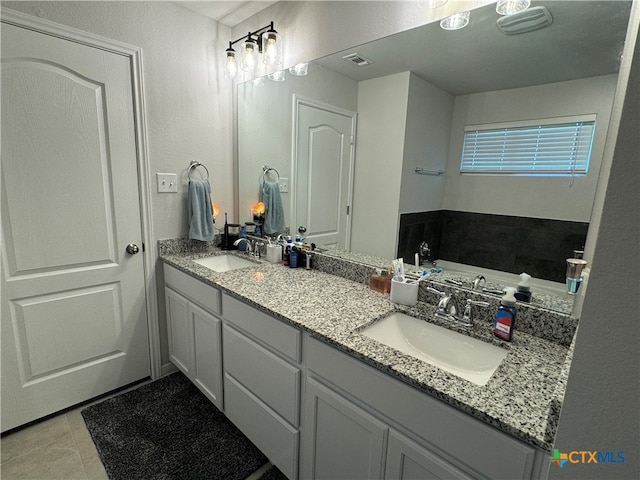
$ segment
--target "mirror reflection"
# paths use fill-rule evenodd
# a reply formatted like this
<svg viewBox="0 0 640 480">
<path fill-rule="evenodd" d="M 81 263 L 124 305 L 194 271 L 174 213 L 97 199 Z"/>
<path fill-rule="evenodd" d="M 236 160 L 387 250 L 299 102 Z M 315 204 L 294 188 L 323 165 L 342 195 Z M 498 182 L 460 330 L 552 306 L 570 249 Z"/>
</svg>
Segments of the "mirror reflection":
<svg viewBox="0 0 640 480">
<path fill-rule="evenodd" d="M 552 24 L 523 34 L 505 34 L 498 27 L 494 4 L 473 10 L 467 28 L 445 32 L 436 22 L 309 62 L 305 76 L 285 71 L 282 82 L 261 78 L 238 85 L 238 138 L 240 221 L 250 221 L 252 207 L 258 202 L 264 164 L 278 170 L 285 222 L 294 234 L 300 225 L 306 227 L 308 240 L 331 248 L 383 259 L 383 263 L 400 256 L 412 264 L 422 242 L 429 244 L 429 254 L 420 261 L 474 266 L 516 274 L 527 272 L 535 278 L 564 284 L 565 259 L 584 246 L 601 163 L 631 2 L 623 1 L 533 2 L 548 9 Z M 465 127 L 491 125 L 536 124 L 586 115 L 596 118 L 587 174 L 555 175 L 460 174 L 460 163 Z"/>
</svg>

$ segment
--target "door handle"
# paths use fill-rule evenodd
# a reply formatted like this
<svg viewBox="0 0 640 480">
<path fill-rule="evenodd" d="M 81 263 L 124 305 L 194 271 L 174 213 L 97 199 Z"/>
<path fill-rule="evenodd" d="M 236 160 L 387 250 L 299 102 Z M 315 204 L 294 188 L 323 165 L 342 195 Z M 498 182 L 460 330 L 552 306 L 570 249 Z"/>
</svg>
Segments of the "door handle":
<svg viewBox="0 0 640 480">
<path fill-rule="evenodd" d="M 138 253 L 139 252 L 139 248 L 135 243 L 134 245 L 133 243 L 126 246 L 126 252 L 129 254 L 133 255 Z"/>
</svg>

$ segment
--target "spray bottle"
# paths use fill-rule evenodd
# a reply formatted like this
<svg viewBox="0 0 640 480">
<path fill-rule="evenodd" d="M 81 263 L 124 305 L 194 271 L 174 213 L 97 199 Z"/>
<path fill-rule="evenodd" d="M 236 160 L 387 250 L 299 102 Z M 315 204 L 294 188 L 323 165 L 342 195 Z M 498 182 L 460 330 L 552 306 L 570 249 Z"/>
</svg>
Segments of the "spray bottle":
<svg viewBox="0 0 640 480">
<path fill-rule="evenodd" d="M 505 287 L 505 294 L 502 298 L 501 303 L 496 312 L 493 332 L 496 337 L 506 341 L 511 341 L 514 327 L 515 326 L 516 308 L 516 299 L 514 296 L 515 288 L 511 287 Z"/>
</svg>

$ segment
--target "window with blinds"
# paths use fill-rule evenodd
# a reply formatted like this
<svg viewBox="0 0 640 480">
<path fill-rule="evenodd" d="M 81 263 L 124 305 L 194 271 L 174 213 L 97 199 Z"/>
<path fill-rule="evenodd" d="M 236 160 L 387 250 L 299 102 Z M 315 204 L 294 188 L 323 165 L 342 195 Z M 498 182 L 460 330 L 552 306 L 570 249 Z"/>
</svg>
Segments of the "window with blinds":
<svg viewBox="0 0 640 480">
<path fill-rule="evenodd" d="M 577 117 L 512 123 L 508 124 L 472 126 L 465 127 L 463 150 L 460 169 L 461 173 L 532 175 L 585 175 L 588 171 L 595 128 L 595 115 Z"/>
</svg>

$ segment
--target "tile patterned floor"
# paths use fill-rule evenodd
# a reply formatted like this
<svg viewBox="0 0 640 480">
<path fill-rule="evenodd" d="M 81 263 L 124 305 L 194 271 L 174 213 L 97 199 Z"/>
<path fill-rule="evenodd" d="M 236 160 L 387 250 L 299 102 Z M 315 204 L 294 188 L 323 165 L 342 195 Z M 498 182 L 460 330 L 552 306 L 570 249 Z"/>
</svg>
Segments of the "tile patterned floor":
<svg viewBox="0 0 640 480">
<path fill-rule="evenodd" d="M 103 480 L 108 478 L 80 413 L 80 408 L 48 419 L 3 437 L 0 442 L 1 459 L 0 476 L 3 480 L 52 480 L 56 479 L 67 480 Z"/>
<path fill-rule="evenodd" d="M 0 441 L 0 479 L 5 480 L 109 480 L 80 412 L 84 406 L 69 411 L 34 424 L 5 436 Z M 266 464 L 245 480 L 257 480 L 271 464 Z"/>
</svg>

